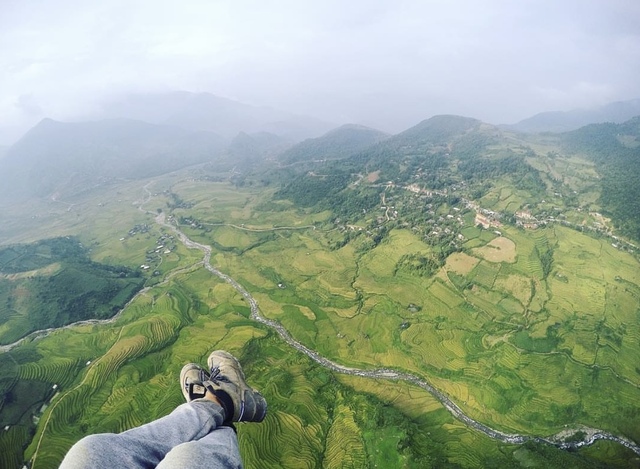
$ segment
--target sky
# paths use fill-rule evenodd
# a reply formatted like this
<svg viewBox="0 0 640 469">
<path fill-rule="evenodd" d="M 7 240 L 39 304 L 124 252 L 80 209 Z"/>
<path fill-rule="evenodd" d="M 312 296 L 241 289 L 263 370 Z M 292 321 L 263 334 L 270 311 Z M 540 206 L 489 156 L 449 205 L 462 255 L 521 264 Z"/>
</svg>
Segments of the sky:
<svg viewBox="0 0 640 469">
<path fill-rule="evenodd" d="M 123 94 L 181 90 L 210 93 L 243 102 L 313 116 L 338 124 L 352 122 L 371 126 L 396 133 L 436 114 L 461 114 L 495 124 L 514 123 L 539 112 L 592 107 L 614 101 L 640 98 L 640 1 L 636 0 L 308 0 L 182 0 L 178 1 L 158 0 L 0 0 L 0 144 L 8 145 L 44 117 L 70 121 L 96 116 L 102 104 Z"/>
</svg>

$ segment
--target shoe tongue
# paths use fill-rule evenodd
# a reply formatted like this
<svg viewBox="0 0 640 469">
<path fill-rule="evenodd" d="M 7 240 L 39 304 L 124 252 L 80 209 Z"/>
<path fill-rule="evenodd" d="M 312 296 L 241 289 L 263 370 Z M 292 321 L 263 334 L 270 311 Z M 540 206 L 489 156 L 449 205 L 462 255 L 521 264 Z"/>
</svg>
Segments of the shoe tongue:
<svg viewBox="0 0 640 469">
<path fill-rule="evenodd" d="M 190 383 L 189 386 L 189 394 L 191 398 L 192 399 L 196 399 L 204 397 L 206 393 L 206 388 L 200 383 Z"/>
</svg>

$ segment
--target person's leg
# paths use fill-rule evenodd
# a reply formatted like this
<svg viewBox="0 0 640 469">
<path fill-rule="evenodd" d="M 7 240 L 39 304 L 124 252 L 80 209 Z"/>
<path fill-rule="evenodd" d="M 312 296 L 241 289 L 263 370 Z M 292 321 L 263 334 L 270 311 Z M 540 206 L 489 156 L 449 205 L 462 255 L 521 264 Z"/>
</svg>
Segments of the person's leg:
<svg viewBox="0 0 640 469">
<path fill-rule="evenodd" d="M 101 467 L 154 468 L 174 446 L 194 440 L 200 439 L 222 424 L 225 419 L 224 412 L 219 404 L 205 399 L 198 399 L 179 406 L 169 415 L 147 424 L 118 434 L 99 434 L 86 437 L 75 444 L 67 454 L 60 467 L 66 469 L 70 468 Z"/>
<path fill-rule="evenodd" d="M 223 426 L 218 428 L 202 438 L 198 440 L 181 444 L 170 451 L 157 467 L 159 469 L 175 469 L 182 468 L 205 469 L 239 469 L 243 467 L 236 434 L 232 428 Z"/>
<path fill-rule="evenodd" d="M 247 385 L 240 364 L 236 358 L 224 351 L 213 351 L 207 361 L 212 372 L 207 372 L 198 365 L 192 363 L 184 366 L 180 375 L 180 385 L 187 403 L 180 406 L 168 416 L 134 429 L 118 434 L 103 434 L 86 437 L 73 446 L 61 464 L 61 468 L 107 467 L 150 468 L 156 467 L 174 447 L 196 440 L 203 440 L 201 445 L 187 445 L 177 451 L 172 457 L 181 459 L 186 456 L 185 449 L 197 446 L 199 457 L 217 458 L 221 465 L 226 461 L 229 465 L 219 467 L 241 467 L 237 440 L 234 430 L 218 432 L 217 427 L 239 421 L 261 422 L 267 413 L 267 402 L 261 394 Z"/>
</svg>

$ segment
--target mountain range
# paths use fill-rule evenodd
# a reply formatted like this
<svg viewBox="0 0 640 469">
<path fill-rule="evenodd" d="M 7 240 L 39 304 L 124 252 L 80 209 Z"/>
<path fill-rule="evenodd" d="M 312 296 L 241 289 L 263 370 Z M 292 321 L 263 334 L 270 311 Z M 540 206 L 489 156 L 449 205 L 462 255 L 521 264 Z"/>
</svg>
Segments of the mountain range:
<svg viewBox="0 0 640 469">
<path fill-rule="evenodd" d="M 547 467 L 602 467 L 598 462 L 614 458 L 620 468 L 632 453 L 620 444 L 581 449 L 588 437 L 581 424 L 638 441 L 637 339 L 638 278 L 636 240 L 640 240 L 640 116 L 621 123 L 594 123 L 566 133 L 533 135 L 454 115 L 435 115 L 396 135 L 350 124 L 302 141 L 250 125 L 231 136 L 206 117 L 179 120 L 179 103 L 168 111 L 108 116 L 92 122 L 65 123 L 44 119 L 0 158 L 0 201 L 16 201 L 12 210 L 1 210 L 0 244 L 14 243 L 9 236 L 62 237 L 32 247 L 11 245 L 1 253 L 0 317 L 13 321 L 10 341 L 40 327 L 57 326 L 82 317 L 99 298 L 114 313 L 144 281 L 149 288 L 116 321 L 57 332 L 16 345 L 1 356 L 0 467 L 14 467 L 37 455 L 39 466 L 56 467 L 64 449 L 88 433 L 123 430 L 168 413 L 181 398 L 173 374 L 181 366 L 174 358 L 195 355 L 194 343 L 239 350 L 248 376 L 269 396 L 273 411 L 258 430 L 242 427 L 249 461 L 270 461 L 273 467 L 319 466 L 342 467 L 350 447 L 359 448 L 363 468 L 384 440 L 393 459 L 370 459 L 370 466 L 444 467 L 462 454 L 463 467 L 511 467 L 524 456 Z M 343 363 L 367 363 L 367 370 L 333 379 L 321 356 Z M 273 459 L 279 446 L 266 434 L 313 449 Z M 259 293 L 261 311 L 278 321 L 277 328 L 251 322 Z M 55 250 L 78 252 L 76 263 L 60 263 Z M 492 431 L 494 427 L 522 433 L 526 445 L 514 444 L 515 437 Z M 429 396 L 409 391 L 419 381 L 434 389 Z M 77 195 L 68 209 L 49 201 Z M 388 370 L 415 377 L 399 383 Z M 203 258 L 181 246 L 203 248 Z M 281 330 L 289 331 L 291 340 L 279 341 Z M 562 453 L 546 443 L 577 452 Z M 380 376 L 393 378 L 380 388 Z M 150 199 L 139 200 L 143 186 Z M 447 414 L 455 402 L 460 413 Z M 37 253 L 39 264 L 24 253 Z M 19 198 L 34 198 L 22 207 Z"/>
<path fill-rule="evenodd" d="M 0 162 L 0 194 L 3 198 L 12 200 L 35 196 L 41 197 L 71 190 L 80 191 L 112 179 L 147 177 L 168 172 L 185 166 L 209 160 L 222 152 L 226 145 L 223 138 L 213 133 L 188 131 L 175 126 L 161 125 L 126 119 L 115 119 L 91 122 L 65 123 L 44 119 L 15 144 L 8 149 L 5 156 Z"/>
<path fill-rule="evenodd" d="M 512 125 L 506 125 L 502 127 L 512 130 L 529 133 L 550 132 L 564 132 L 574 130 L 589 124 L 610 122 L 611 123 L 622 123 L 636 116 L 640 115 L 640 99 L 631 100 L 611 103 L 601 106 L 589 109 L 582 109 L 567 111 L 543 112 Z"/>
<path fill-rule="evenodd" d="M 295 142 L 320 135 L 336 126 L 312 117 L 299 115 L 266 107 L 253 106 L 207 93 L 194 93 L 177 91 L 175 92 L 148 94 L 133 94 L 105 103 L 98 117 L 102 119 L 117 118 L 130 118 L 156 124 L 170 125 L 194 131 L 206 131 L 218 134 L 229 140 L 233 138 L 240 132 L 253 133 L 268 132 Z"/>
<path fill-rule="evenodd" d="M 31 197 L 47 197 L 73 194 L 113 180 L 144 178 L 200 163 L 214 162 L 220 167 L 228 166 L 243 171 L 265 160 L 275 160 L 280 167 L 303 162 L 350 159 L 346 165 L 359 161 L 381 164 L 403 155 L 436 153 L 445 155 L 451 152 L 472 154 L 493 141 L 501 139 L 505 131 L 553 130 L 606 119 L 619 120 L 633 114 L 640 114 L 640 100 L 611 104 L 595 110 L 563 113 L 543 113 L 512 126 L 493 126 L 472 118 L 445 115 L 425 120 L 394 136 L 360 125 L 346 125 L 327 131 L 331 125 L 317 120 L 267 108 L 251 106 L 205 93 L 174 92 L 161 94 L 132 95 L 104 106 L 101 120 L 64 123 L 45 118 L 15 144 L 0 151 L 0 200 L 4 203 Z M 409 164 L 396 167 L 409 173 L 416 160 Z"/>
</svg>

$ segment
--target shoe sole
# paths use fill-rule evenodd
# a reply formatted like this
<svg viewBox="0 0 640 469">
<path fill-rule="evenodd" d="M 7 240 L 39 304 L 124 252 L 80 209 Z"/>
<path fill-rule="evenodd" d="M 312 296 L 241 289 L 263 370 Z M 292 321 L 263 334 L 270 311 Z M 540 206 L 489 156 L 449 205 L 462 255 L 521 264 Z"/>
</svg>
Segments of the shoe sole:
<svg viewBox="0 0 640 469">
<path fill-rule="evenodd" d="M 244 391 L 242 407 L 238 421 L 243 421 L 244 414 L 253 415 L 251 422 L 262 422 L 266 416 L 267 412 L 267 404 L 266 399 L 262 396 L 260 392 L 251 388 Z M 258 408 L 262 411 L 258 415 Z"/>
</svg>

